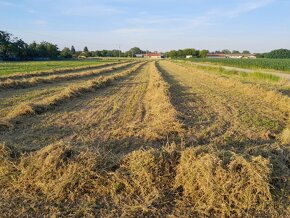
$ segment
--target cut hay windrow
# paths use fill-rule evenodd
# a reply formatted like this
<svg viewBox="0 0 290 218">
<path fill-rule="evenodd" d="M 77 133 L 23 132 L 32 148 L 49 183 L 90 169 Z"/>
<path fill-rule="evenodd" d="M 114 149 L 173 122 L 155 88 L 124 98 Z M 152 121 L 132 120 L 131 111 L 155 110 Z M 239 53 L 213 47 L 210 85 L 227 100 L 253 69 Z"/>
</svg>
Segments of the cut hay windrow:
<svg viewBox="0 0 290 218">
<path fill-rule="evenodd" d="M 131 63 L 126 63 L 118 64 L 118 65 L 114 67 L 110 67 L 99 70 L 93 71 L 87 71 L 79 73 L 62 75 L 55 75 L 42 78 L 43 77 L 34 77 L 29 79 L 17 80 L 8 80 L 4 82 L 0 82 L 0 92 L 1 90 L 12 89 L 21 89 L 29 87 L 35 86 L 42 83 L 50 83 L 62 81 L 66 81 L 89 77 L 91 76 L 98 75 L 109 72 L 124 68 L 129 67 L 136 63 L 137 62 L 129 62 Z"/>
<path fill-rule="evenodd" d="M 0 130 L 8 129 L 4 127 L 11 127 L 13 121 L 22 116 L 33 114 L 39 114 L 44 112 L 60 104 L 66 100 L 71 99 L 80 95 L 83 93 L 92 91 L 109 85 L 115 80 L 119 79 L 137 71 L 144 65 L 147 63 L 145 62 L 140 63 L 129 69 L 114 75 L 104 77 L 100 77 L 94 80 L 90 80 L 79 86 L 72 85 L 68 87 L 56 95 L 50 96 L 44 99 L 37 103 L 26 103 L 18 105 L 15 109 L 10 112 L 2 122 L 0 122 Z"/>
<path fill-rule="evenodd" d="M 179 166 L 177 168 L 175 187 L 183 189 L 183 198 L 179 201 L 181 214 L 186 214 L 191 213 L 197 216 L 208 217 L 214 216 L 225 217 L 245 217 L 258 215 L 265 216 L 268 214 L 275 214 L 274 207 L 274 202 L 270 190 L 270 172 L 271 170 L 269 160 L 258 156 L 246 158 L 240 155 L 229 152 L 224 153 L 220 152 L 206 151 L 201 148 L 191 148 L 182 152 Z"/>
<path fill-rule="evenodd" d="M 25 100 L 26 104 L 21 104 L 16 100 L 17 108 L 10 106 L 10 112 L 1 126 L 0 140 L 0 217 L 169 217 L 180 217 L 263 218 L 290 217 L 290 124 L 289 119 L 290 105 L 289 96 L 279 94 L 273 88 L 265 89 L 256 83 L 244 84 L 234 78 L 229 79 L 197 69 L 187 69 L 167 61 L 160 60 L 156 62 L 139 62 L 133 66 L 97 77 L 90 77 L 85 80 L 68 83 L 58 91 Z M 273 135 L 276 120 L 279 125 Z M 44 85 L 36 88 L 48 88 Z"/>
<path fill-rule="evenodd" d="M 90 66 L 85 66 L 69 68 L 56 69 L 52 70 L 40 71 L 28 73 L 19 73 L 7 76 L 4 76 L 0 77 L 0 82 L 3 82 L 7 80 L 20 79 L 24 79 L 34 77 L 48 76 L 62 74 L 76 73 L 77 72 L 89 70 L 95 70 L 101 68 L 108 67 L 120 64 L 121 63 L 125 63 L 128 61 L 124 61 L 122 62 L 114 62 L 102 64 L 98 64 Z"/>
<path fill-rule="evenodd" d="M 171 89 L 175 95 L 174 104 L 181 113 L 181 118 L 192 132 L 188 135 L 189 139 L 195 141 L 202 143 L 214 141 L 219 144 L 228 141 L 229 145 L 233 145 L 246 143 L 250 140 L 260 144 L 263 141 L 282 141 L 285 145 L 289 139 L 289 132 L 290 122 L 289 118 L 290 106 L 290 101 L 289 97 L 274 90 L 268 90 L 256 84 L 243 83 L 233 78 L 229 79 L 194 68 L 183 65 L 182 66 L 171 62 L 161 61 L 160 65 L 172 83 L 175 84 L 175 89 Z M 193 114 L 192 110 L 196 111 Z"/>
<path fill-rule="evenodd" d="M 147 90 L 144 101 L 145 109 L 146 112 L 142 120 L 146 123 L 146 127 L 143 130 L 144 137 L 148 140 L 158 140 L 166 138 L 164 137 L 174 136 L 178 133 L 182 132 L 181 125 L 178 121 L 177 116 L 177 112 L 172 105 L 170 101 L 169 84 L 165 82 L 162 76 L 160 71 L 158 70 L 155 62 L 151 67 L 150 71 L 151 71 Z"/>
<path fill-rule="evenodd" d="M 6 180 L 0 180 L 0 196 L 5 200 L 0 206 L 0 211 L 5 214 L 14 211 L 20 217 L 20 213 L 38 216 L 52 215 L 55 211 L 64 216 L 69 213 L 74 216 L 92 217 L 163 217 L 168 214 L 176 217 L 287 217 L 287 207 L 290 202 L 281 202 L 281 196 L 278 190 L 288 187 L 283 186 L 279 187 L 275 181 L 277 175 L 273 174 L 273 165 L 279 165 L 282 174 L 287 171 L 287 160 L 275 163 L 282 155 L 273 150 L 273 157 L 269 158 L 263 157 L 263 151 L 253 155 L 236 153 L 232 151 L 218 150 L 209 145 L 187 148 L 173 144 L 165 146 L 160 149 L 153 148 L 136 150 L 122 157 L 103 149 L 96 147 L 79 147 L 64 141 L 60 141 L 30 154 L 21 156 L 16 164 L 10 159 L 7 148 L 0 146 L 0 160 L 4 160 L 2 167 Z M 16 205 L 25 211 L 15 210 Z M 286 208 L 277 207 L 284 204 Z M 29 207 L 34 209 L 29 211 Z"/>
</svg>

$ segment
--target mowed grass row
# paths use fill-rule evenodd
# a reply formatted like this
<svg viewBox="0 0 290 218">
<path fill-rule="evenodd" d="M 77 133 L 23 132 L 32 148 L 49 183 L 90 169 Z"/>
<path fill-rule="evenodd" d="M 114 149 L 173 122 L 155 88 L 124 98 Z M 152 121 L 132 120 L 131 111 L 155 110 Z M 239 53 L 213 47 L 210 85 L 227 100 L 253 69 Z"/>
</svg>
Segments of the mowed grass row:
<svg viewBox="0 0 290 218">
<path fill-rule="evenodd" d="M 213 58 L 203 58 L 205 59 L 200 58 L 196 58 L 194 59 L 190 59 L 190 61 L 197 62 L 206 62 L 213 63 L 218 65 L 222 65 L 236 67 L 242 68 L 259 69 L 268 69 L 273 70 L 284 71 L 290 73 L 290 59 L 239 59 L 233 59 L 227 58 L 223 59 Z"/>
<path fill-rule="evenodd" d="M 70 61 L 36 61 L 14 62 L 0 62 L 0 77 L 5 76 L 7 76 L 20 73 L 23 74 L 35 72 L 51 71 L 63 69 L 67 69 L 78 68 L 94 66 L 101 64 L 103 64 L 113 62 L 113 60 L 95 60 L 91 61 L 83 60 L 74 60 Z"/>
<path fill-rule="evenodd" d="M 290 98 L 272 90 L 262 88 L 259 84 L 243 84 L 238 80 L 225 78 L 191 66 L 178 66 L 174 63 L 159 62 L 159 70 L 163 73 L 164 77 L 171 85 L 172 103 L 179 114 L 179 118 L 186 130 L 184 141 L 189 148 L 181 151 L 181 158 L 177 167 L 176 186 L 182 190 L 183 197 L 179 204 L 179 216 L 186 217 L 191 214 L 198 216 L 253 217 L 260 216 L 289 216 L 290 206 L 289 202 L 290 196 L 290 170 L 289 166 L 290 148 L 290 121 L 289 117 L 290 107 Z"/>
<path fill-rule="evenodd" d="M 263 105 L 272 99 L 264 98 L 258 99 L 255 94 L 268 95 L 267 91 L 253 85 L 247 85 L 236 81 L 230 86 L 225 78 L 194 69 L 189 69 L 166 62 L 160 62 L 157 69 L 152 65 L 135 74 L 131 74 L 124 80 L 99 92 L 89 94 L 87 98 L 78 98 L 64 105 L 55 113 L 41 113 L 42 127 L 36 120 L 25 127 L 2 135 L 5 139 L 26 141 L 28 147 L 53 133 L 56 134 L 60 131 L 68 134 L 50 138 L 54 142 L 43 148 L 18 158 L 14 150 L 9 147 L 9 140 L 0 149 L 0 176 L 0 197 L 5 200 L 0 203 L 0 211 L 5 215 L 25 216 L 27 214 L 34 216 L 52 216 L 109 217 L 287 217 L 289 213 L 289 157 L 290 151 L 281 143 L 279 138 L 256 142 L 260 135 L 243 134 L 244 143 L 232 142 L 224 135 L 229 134 L 235 139 L 240 136 L 239 127 L 245 124 L 235 116 L 236 110 L 245 99 L 239 100 L 232 95 L 245 96 L 251 103 Z M 282 113 L 279 93 L 275 100 L 280 103 L 273 107 Z M 209 134 L 203 140 L 197 136 L 204 133 Z M 254 110 L 246 103 L 245 110 Z M 160 140 L 158 144 L 152 143 L 152 139 Z M 234 92 L 236 87 L 244 92 Z M 243 93 L 250 87 L 251 91 Z M 38 133 L 43 135 L 36 139 Z M 272 111 L 264 111 L 268 115 Z M 252 128 L 260 129 L 259 125 Z M 34 128 L 33 133 L 28 130 Z"/>
<path fill-rule="evenodd" d="M 17 73 L 10 75 L 4 76 L 0 76 L 0 81 L 5 81 L 15 79 L 25 79 L 35 77 L 42 77 L 54 75 L 75 73 L 87 70 L 93 70 L 108 66 L 113 66 L 119 63 L 124 63 L 127 61 L 123 61 L 121 62 L 111 62 L 107 63 L 107 62 L 94 65 L 90 66 L 84 66 L 69 68 L 56 69 L 54 70 L 40 71 L 24 73 Z"/>
<path fill-rule="evenodd" d="M 115 160 L 115 154 L 101 153 L 97 149 L 87 150 L 85 157 L 89 162 L 93 164 L 95 169 L 100 169 L 104 174 L 102 175 L 96 172 L 92 174 L 88 173 L 83 174 L 83 169 L 87 169 L 86 163 L 82 161 L 72 160 L 76 162 L 75 169 L 79 172 L 78 176 L 73 171 L 67 170 L 61 171 L 66 173 L 62 173 L 54 168 L 55 161 L 60 163 L 58 169 L 62 169 L 63 156 L 62 152 L 56 151 L 60 149 L 67 153 L 67 146 L 54 144 L 30 155 L 23 156 L 17 168 L 20 169 L 23 161 L 28 160 L 26 167 L 21 169 L 22 172 L 16 176 L 14 181 L 7 186 L 10 176 L 6 174 L 9 167 L 9 151 L 4 148 L 0 147 L 0 157 L 6 158 L 7 162 L 1 162 L 0 181 L 1 197 L 5 197 L 6 200 L 0 203 L 0 209 L 2 214 L 9 214 L 17 201 L 20 200 L 19 210 L 15 211 L 14 215 L 18 216 L 26 214 L 30 211 L 30 215 L 37 215 L 53 214 L 53 208 L 44 206 L 50 204 L 50 199 L 65 206 L 68 212 L 61 211 L 61 214 L 68 213 L 72 215 L 80 215 L 85 216 L 89 214 L 76 211 L 80 209 L 73 207 L 66 207 L 72 204 L 78 195 L 78 201 L 82 202 L 86 204 L 87 200 L 92 200 L 100 197 L 104 200 L 95 202 L 98 206 L 104 203 L 110 196 L 114 197 L 116 191 L 110 187 L 113 183 L 108 180 L 110 184 L 102 185 L 95 188 L 87 184 L 92 182 L 97 185 L 99 176 L 105 178 L 111 167 L 110 161 Z M 93 132 L 100 127 L 97 126 L 89 126 L 89 122 L 93 125 L 98 118 L 103 118 L 102 124 L 109 125 L 106 127 L 113 126 L 118 128 L 114 130 L 122 130 L 122 128 L 130 128 L 127 122 L 134 123 L 139 123 L 143 113 L 142 112 L 143 104 L 149 104 L 143 107 L 150 109 L 146 115 L 146 120 L 154 119 L 154 114 L 160 110 L 163 106 L 161 106 L 166 98 L 162 97 L 159 100 L 158 95 L 163 93 L 163 86 L 159 83 L 163 81 L 155 80 L 157 71 L 150 71 L 155 68 L 151 65 L 149 71 L 147 66 L 137 72 L 132 74 L 126 79 L 117 83 L 118 87 L 113 86 L 103 90 L 102 96 L 97 93 L 90 93 L 90 103 L 80 104 L 83 109 L 79 108 L 80 116 L 86 118 L 82 119 L 74 120 L 74 112 L 75 108 L 69 107 L 71 114 L 65 118 L 65 113 L 62 114 L 67 122 L 70 117 L 72 122 L 67 123 L 69 129 L 74 122 L 78 122 L 76 126 L 81 125 L 78 136 L 81 138 L 84 132 L 89 131 Z M 61 182 L 54 183 L 61 177 L 50 175 L 38 169 L 38 163 L 43 163 L 44 168 L 53 173 L 64 176 L 71 175 L 66 179 Z M 64 186 L 69 187 L 71 182 L 76 184 L 78 183 L 80 188 L 77 187 L 73 188 L 69 198 L 65 192 Z M 103 160 L 108 160 L 107 169 L 102 170 L 96 162 L 103 162 L 99 158 L 99 153 Z M 119 113 L 111 112 L 111 104 L 117 100 L 119 105 L 118 110 Z M 120 199 L 115 199 L 113 203 L 118 207 L 118 211 L 111 213 L 121 213 L 121 204 L 117 202 L 125 196 L 120 196 Z M 27 194 L 30 191 L 30 200 L 31 204 L 26 204 Z M 77 155 L 78 151 L 74 150 L 79 146 L 73 146 L 71 151 L 75 154 L 73 156 Z M 38 185 L 32 187 L 33 189 L 28 188 L 30 181 Z M 44 152 L 47 158 L 53 158 L 48 161 L 42 159 Z M 106 189 L 107 196 L 103 196 L 100 191 Z M 122 122 L 124 126 L 115 126 L 116 122 Z M 61 203 L 64 196 L 68 197 L 68 201 Z M 113 116 L 114 122 L 110 125 L 111 119 L 107 116 Z M 55 192 L 59 187 L 62 191 L 57 194 Z M 108 133 L 114 134 L 113 130 L 107 129 Z M 158 104 L 151 105 L 152 101 L 158 101 Z M 90 209 L 92 205 L 88 205 L 83 208 Z M 41 202 L 39 206 L 31 202 Z M 25 173 L 30 171 L 32 178 Z M 46 184 L 43 183 L 43 177 L 46 177 Z M 61 207 L 56 206 L 56 210 L 62 210 Z M 17 188 L 19 190 L 18 195 L 14 192 Z M 72 143 L 76 141 L 75 138 L 70 140 Z M 72 163 L 69 157 L 67 164 Z M 73 105 L 73 101 L 69 101 L 70 106 Z M 45 185 L 48 189 L 46 190 L 42 189 Z M 83 196 L 86 191 L 87 198 Z M 150 93 L 147 94 L 147 90 L 150 89 Z M 87 119 L 90 116 L 95 119 Z M 143 124 L 146 125 L 148 121 L 145 121 Z M 150 77 L 150 88 L 148 81 Z M 150 97 L 153 92 L 155 96 Z M 168 111 L 165 107 L 162 110 Z M 86 98 L 80 102 L 85 102 Z M 155 106 L 160 109 L 155 110 Z M 134 113 L 130 113 L 133 108 Z M 93 178 L 93 174 L 98 177 Z M 53 146 L 53 150 L 49 149 Z M 111 162 L 117 164 L 119 162 Z M 1 179 L 5 177 L 5 181 Z M 112 190 L 112 194 L 108 193 Z M 156 132 L 153 135 L 160 133 Z M 80 205 L 82 208 L 81 203 L 76 205 Z M 98 193 L 101 195 L 94 195 Z M 78 179 L 79 182 L 75 183 Z M 102 104 L 99 102 L 105 102 Z M 23 182 L 26 179 L 26 183 Z M 86 109 L 91 108 L 91 110 Z M 32 158 L 30 163 L 30 158 Z"/>
<path fill-rule="evenodd" d="M 207 71 L 190 66 L 179 66 L 170 62 L 160 62 L 161 68 L 167 73 L 169 82 L 176 84 L 176 106 L 182 111 L 184 111 L 184 119 L 188 121 L 189 128 L 194 127 L 192 134 L 196 135 L 200 132 L 201 141 L 210 139 L 211 134 L 215 139 L 224 143 L 228 141 L 229 144 L 239 144 L 251 142 L 256 143 L 267 142 L 273 138 L 278 139 L 284 130 L 289 124 L 288 116 L 290 109 L 290 98 L 273 90 L 265 89 L 258 84 L 242 83 L 238 80 L 225 78 L 219 75 L 208 73 Z M 197 123 L 201 123 L 199 130 L 194 128 Z M 208 130 L 201 128 L 203 126 L 209 129 Z M 190 112 L 195 108 L 195 113 Z M 184 99 L 180 98 L 184 94 Z M 188 89 L 183 88 L 187 85 Z"/>
<path fill-rule="evenodd" d="M 37 102 L 28 102 L 17 106 L 11 111 L 7 115 L 1 122 L 2 129 L 8 128 L 12 126 L 14 121 L 18 118 L 26 115 L 35 114 L 39 114 L 48 110 L 69 99 L 79 96 L 83 93 L 92 91 L 102 87 L 106 87 L 113 81 L 128 75 L 133 72 L 139 69 L 145 62 L 137 64 L 129 69 L 119 73 L 109 76 L 101 77 L 94 80 L 90 80 L 77 86 L 73 84 L 67 87 L 63 90 L 55 95 L 49 96 L 36 103 Z"/>
<path fill-rule="evenodd" d="M 2 119 L 12 110 L 19 104 L 22 104 L 26 102 L 36 102 L 41 101 L 45 98 L 52 95 L 56 94 L 61 91 L 72 85 L 78 86 L 91 80 L 103 76 L 107 76 L 116 74 L 130 68 L 134 65 L 129 64 L 125 67 L 116 67 L 113 69 L 94 75 L 86 77 L 75 78 L 74 80 L 64 80 L 52 83 L 42 83 L 35 86 L 27 87 L 24 89 L 14 89 L 2 90 L 0 93 L 1 102 L 0 100 L 0 119 Z"/>
<path fill-rule="evenodd" d="M 22 117 L 18 119 L 14 129 L 10 129 L 10 131 L 3 132 L 2 139 L 7 145 L 14 146 L 22 150 L 34 150 L 52 143 L 57 142 L 60 138 L 68 140 L 74 136 L 74 143 L 82 143 L 84 139 L 90 145 L 96 141 L 103 146 L 110 145 L 114 151 L 118 150 L 122 151 L 123 143 L 128 143 L 130 136 L 134 142 L 133 147 L 144 145 L 144 138 L 154 138 L 156 134 L 161 135 L 162 132 L 154 131 L 155 128 L 162 128 L 163 125 L 155 125 L 160 123 L 154 114 L 155 104 L 152 108 L 148 98 L 158 96 L 162 92 L 157 92 L 152 95 L 156 88 L 162 89 L 156 86 L 150 93 L 150 97 L 147 91 L 152 73 L 152 64 L 146 64 L 139 69 L 125 77 L 120 78 L 112 82 L 110 86 L 95 91 L 91 91 L 71 100 L 65 102 L 65 104 L 60 104 L 52 110 L 39 114 L 36 116 Z M 156 121 L 151 126 L 150 131 L 144 131 L 144 128 L 151 124 L 148 119 Z M 170 122 L 165 122 L 166 125 L 171 126 Z M 164 107 L 161 105 L 155 105 L 158 107 Z M 127 152 L 125 148 L 123 152 Z"/>
<path fill-rule="evenodd" d="M 3 82 L 0 82 L 0 90 L 11 89 L 11 88 L 16 89 L 18 88 L 21 89 L 33 86 L 35 86 L 42 83 L 50 83 L 62 81 L 66 81 L 84 78 L 93 76 L 111 71 L 120 68 L 126 67 L 131 65 L 135 63 L 134 62 L 131 62 L 127 63 L 120 63 L 113 66 L 104 66 L 100 69 L 96 70 L 92 70 L 75 73 L 70 73 L 60 74 L 43 77 L 37 77 L 37 76 L 27 79 L 19 79 L 21 80 L 15 79 L 10 79 Z"/>
</svg>

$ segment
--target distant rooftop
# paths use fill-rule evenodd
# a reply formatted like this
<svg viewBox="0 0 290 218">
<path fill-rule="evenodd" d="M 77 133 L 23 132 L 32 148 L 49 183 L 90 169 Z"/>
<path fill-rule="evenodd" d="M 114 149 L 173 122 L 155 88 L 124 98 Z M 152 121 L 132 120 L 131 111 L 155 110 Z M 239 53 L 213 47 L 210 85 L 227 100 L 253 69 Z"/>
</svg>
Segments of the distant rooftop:
<svg viewBox="0 0 290 218">
<path fill-rule="evenodd" d="M 161 54 L 159 53 L 147 53 L 149 54 L 144 54 L 144 56 L 149 56 L 150 57 L 157 56 L 161 56 Z"/>
</svg>

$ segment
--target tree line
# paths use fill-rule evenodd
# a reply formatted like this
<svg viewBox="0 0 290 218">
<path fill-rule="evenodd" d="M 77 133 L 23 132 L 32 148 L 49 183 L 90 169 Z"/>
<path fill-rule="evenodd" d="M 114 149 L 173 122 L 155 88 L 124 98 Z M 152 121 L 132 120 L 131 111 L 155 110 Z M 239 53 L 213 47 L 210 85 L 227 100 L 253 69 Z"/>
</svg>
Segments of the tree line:
<svg viewBox="0 0 290 218">
<path fill-rule="evenodd" d="M 150 53 L 150 51 L 144 51 L 137 47 L 132 48 L 128 51 L 124 52 L 120 50 L 104 50 L 90 51 L 86 45 L 82 51 L 76 51 L 73 45 L 71 48 L 66 47 L 60 51 L 57 45 L 52 43 L 46 42 L 44 41 L 39 43 L 33 42 L 29 44 L 7 32 L 3 31 L 0 31 L 0 59 L 5 60 L 29 60 L 46 59 L 67 58 L 71 58 L 104 57 L 134 57 L 138 54 Z M 205 58 L 209 54 L 250 54 L 250 51 L 245 50 L 242 52 L 235 50 L 231 51 L 227 49 L 220 51 L 210 52 L 207 50 L 197 50 L 193 48 L 187 48 L 189 49 L 172 50 L 165 53 L 164 57 L 175 58 L 184 58 L 190 56 L 197 58 Z M 257 58 L 290 58 L 290 50 L 284 49 L 277 49 L 279 50 L 274 50 L 268 53 L 264 53 L 256 54 Z"/>
<path fill-rule="evenodd" d="M 286 49 L 276 49 L 278 50 L 274 50 L 268 53 L 257 54 L 257 57 L 260 58 L 264 58 L 279 59 L 290 58 L 290 50 Z"/>
<path fill-rule="evenodd" d="M 124 52 L 120 50 L 106 50 L 90 51 L 86 45 L 82 51 L 76 51 L 75 47 L 71 45 L 71 48 L 66 47 L 60 51 L 57 45 L 52 43 L 46 42 L 44 41 L 39 43 L 33 42 L 29 44 L 7 32 L 3 31 L 0 31 L 0 59 L 5 60 L 23 60 L 46 59 L 67 58 L 90 57 L 133 57 L 137 54 L 144 53 L 147 51 L 143 51 L 139 48 L 135 47 L 128 51 Z"/>
<path fill-rule="evenodd" d="M 193 49 L 187 48 L 189 49 L 172 50 L 168 52 L 165 53 L 165 56 L 171 58 L 185 58 L 186 56 L 190 56 L 198 58 L 205 58 L 206 56 L 209 52 L 208 50 L 198 50 L 191 48 Z"/>
<path fill-rule="evenodd" d="M 59 53 L 59 51 L 57 45 L 43 41 L 44 42 L 38 43 L 34 42 L 30 44 L 28 44 L 21 39 L 15 37 L 11 34 L 4 31 L 0 31 L 0 58 L 4 60 L 27 60 L 35 58 L 54 58 L 58 57 Z"/>
<path fill-rule="evenodd" d="M 0 31 L 0 59 L 5 60 L 30 60 L 45 59 L 68 58 L 76 58 L 99 57 L 135 57 L 136 54 L 143 54 L 151 51 L 142 51 L 140 48 L 136 47 L 133 48 L 128 51 L 124 52 L 120 50 L 104 50 L 90 51 L 86 45 L 82 51 L 76 51 L 75 47 L 71 45 L 71 48 L 66 47 L 60 51 L 57 45 L 44 41 L 39 43 L 33 42 L 29 44 L 7 32 L 3 31 Z"/>
</svg>

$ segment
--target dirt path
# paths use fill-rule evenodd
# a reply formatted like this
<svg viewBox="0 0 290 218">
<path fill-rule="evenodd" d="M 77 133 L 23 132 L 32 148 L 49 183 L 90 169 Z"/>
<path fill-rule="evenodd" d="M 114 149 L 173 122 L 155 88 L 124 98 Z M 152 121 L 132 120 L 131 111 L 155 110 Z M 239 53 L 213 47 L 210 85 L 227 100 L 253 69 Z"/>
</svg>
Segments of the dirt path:
<svg viewBox="0 0 290 218">
<path fill-rule="evenodd" d="M 237 81 L 229 81 L 223 78 L 201 71 L 191 69 L 166 61 L 161 61 L 159 64 L 165 78 L 171 85 L 172 102 L 176 109 L 180 113 L 179 118 L 183 123 L 186 130 L 187 128 L 186 139 L 187 143 L 200 144 L 210 143 L 232 145 L 238 146 L 244 144 L 257 144 L 274 143 L 287 124 L 289 108 L 286 103 L 290 100 L 284 96 L 277 95 L 273 92 L 267 92 L 253 85 L 243 84 Z"/>
<path fill-rule="evenodd" d="M 202 63 L 190 62 L 194 65 L 210 67 L 214 67 L 218 68 L 221 67 L 225 69 L 226 70 L 231 70 L 243 72 L 248 73 L 260 72 L 268 74 L 271 74 L 285 79 L 290 80 L 290 74 L 285 73 L 277 71 L 271 71 L 260 69 L 255 70 L 253 69 L 247 69 L 234 67 L 226 66 L 216 65 L 209 63 Z"/>
</svg>

